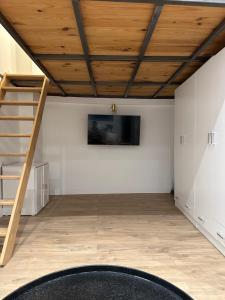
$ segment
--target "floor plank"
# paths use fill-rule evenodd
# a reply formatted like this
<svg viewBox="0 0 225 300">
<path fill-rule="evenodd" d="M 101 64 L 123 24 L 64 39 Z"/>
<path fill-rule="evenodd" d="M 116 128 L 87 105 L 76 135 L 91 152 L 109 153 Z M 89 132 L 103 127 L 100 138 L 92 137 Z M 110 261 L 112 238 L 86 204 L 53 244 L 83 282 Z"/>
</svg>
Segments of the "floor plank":
<svg viewBox="0 0 225 300">
<path fill-rule="evenodd" d="M 225 259 L 192 225 L 174 206 L 172 196 L 167 194 L 125 194 L 123 195 L 99 195 L 53 196 L 48 206 L 36 217 L 22 217 L 17 243 L 14 255 L 10 262 L 4 268 L 0 269 L 0 297 L 3 297 L 18 287 L 36 278 L 51 272 L 80 265 L 95 264 L 112 264 L 137 268 L 159 276 L 171 282 L 189 293 L 195 300 L 225 300 Z M 7 218 L 3 217 L 0 221 L 0 226 L 7 224 Z"/>
</svg>

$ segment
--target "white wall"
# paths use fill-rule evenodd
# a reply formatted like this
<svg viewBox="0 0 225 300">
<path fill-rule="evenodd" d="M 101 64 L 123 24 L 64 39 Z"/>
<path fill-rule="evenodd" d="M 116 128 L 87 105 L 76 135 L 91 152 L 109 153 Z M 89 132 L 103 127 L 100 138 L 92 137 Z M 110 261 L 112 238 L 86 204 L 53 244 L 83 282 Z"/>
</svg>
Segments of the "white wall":
<svg viewBox="0 0 225 300">
<path fill-rule="evenodd" d="M 171 191 L 172 185 L 172 178 L 173 164 L 172 160 L 173 152 L 173 101 L 169 100 L 134 100 L 102 99 L 98 100 L 92 99 L 48 97 L 42 125 L 43 155 L 44 160 L 49 162 L 50 166 L 50 194 L 126 193 L 150 193 L 159 192 L 166 193 Z M 89 113 L 104 114 L 111 113 L 110 106 L 113 103 L 118 103 L 118 114 L 134 114 L 141 115 L 141 133 L 140 146 L 103 146 L 87 145 L 87 117 Z"/>
<path fill-rule="evenodd" d="M 0 26 L 0 39 L 1 43 L 0 52 L 0 74 L 2 74 L 6 72 L 8 73 L 31 74 L 43 74 L 41 71 L 36 65 L 9 34 L 8 33 L 1 24 Z"/>
<path fill-rule="evenodd" d="M 43 159 L 50 163 L 51 194 L 94 193 L 170 192 L 172 185 L 172 164 L 173 108 L 173 101 L 131 100 L 110 100 L 104 99 L 100 100 L 88 99 L 66 99 L 62 98 L 56 99 L 49 98 L 45 110 L 42 131 L 39 140 L 36 160 L 41 159 L 43 149 Z M 109 107 L 112 102 L 123 104 L 119 106 L 119 114 L 138 114 L 142 115 L 141 142 L 140 147 L 110 146 L 88 146 L 86 141 L 87 135 L 87 113 L 110 113 Z M 0 73 L 40 74 L 41 72 L 4 29 L 0 25 L 0 38 L 1 42 L 0 53 Z M 25 149 L 27 142 L 21 141 L 17 142 L 13 139 L 5 139 L 0 141 L 0 152 L 9 150 L 12 152 Z M 28 124 L 15 123 L 5 128 L 1 125 L 0 132 L 10 131 L 21 132 L 29 131 Z M 31 114 L 30 108 L 23 108 L 17 111 L 13 108 L 0 108 L 0 114 Z M 14 95 L 15 99 L 30 99 L 31 94 Z"/>
</svg>

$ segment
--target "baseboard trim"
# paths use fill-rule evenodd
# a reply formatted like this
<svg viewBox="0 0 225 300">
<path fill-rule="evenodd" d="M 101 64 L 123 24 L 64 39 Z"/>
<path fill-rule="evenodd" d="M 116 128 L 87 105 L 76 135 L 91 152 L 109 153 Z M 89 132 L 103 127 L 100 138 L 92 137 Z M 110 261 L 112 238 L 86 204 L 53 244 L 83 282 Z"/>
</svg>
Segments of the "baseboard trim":
<svg viewBox="0 0 225 300">
<path fill-rule="evenodd" d="M 177 200 L 175 200 L 175 205 L 185 216 L 196 228 L 197 223 L 193 217 L 181 206 Z"/>
<path fill-rule="evenodd" d="M 216 247 L 219 252 L 225 256 L 225 248 L 210 234 L 206 229 L 201 226 L 202 225 L 197 223 L 196 226 L 197 229 L 212 243 L 214 247 Z"/>
<path fill-rule="evenodd" d="M 203 234 L 208 241 L 222 254 L 225 256 L 225 247 L 220 244 L 206 229 L 202 227 L 200 223 L 199 223 L 186 211 L 184 209 L 181 205 L 179 205 L 178 201 L 175 200 L 175 205 L 183 214 L 194 226 L 195 228 L 199 230 L 199 232 Z"/>
</svg>

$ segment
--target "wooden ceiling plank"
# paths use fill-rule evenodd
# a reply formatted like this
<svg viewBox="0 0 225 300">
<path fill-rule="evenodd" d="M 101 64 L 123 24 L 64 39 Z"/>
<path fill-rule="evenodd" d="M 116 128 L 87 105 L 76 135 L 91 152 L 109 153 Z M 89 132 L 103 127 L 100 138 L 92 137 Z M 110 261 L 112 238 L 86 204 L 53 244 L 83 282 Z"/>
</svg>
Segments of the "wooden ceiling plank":
<svg viewBox="0 0 225 300">
<path fill-rule="evenodd" d="M 35 57 L 33 53 L 30 48 L 26 44 L 20 36 L 11 25 L 1 12 L 0 13 L 0 23 L 20 46 L 24 51 L 35 63 L 41 70 L 50 80 L 53 83 L 59 88 L 64 96 L 66 95 L 65 91 L 57 84 L 54 78 L 50 72 L 43 66 L 39 59 L 35 58 Z"/>
<path fill-rule="evenodd" d="M 213 30 L 225 17 L 225 8 L 192 7 L 188 6 L 169 6 L 165 6 L 151 41 L 147 50 L 146 51 L 146 55 L 187 56 L 191 57 L 192 54 L 195 50 L 209 35 Z M 225 46 L 224 41 L 221 46 L 218 50 Z M 209 52 L 207 53 L 213 54 L 215 53 Z"/>
<path fill-rule="evenodd" d="M 210 44 L 219 34 L 225 30 L 225 18 L 212 32 L 201 44 L 194 52 L 191 57 L 191 60 L 188 62 L 183 63 L 172 75 L 167 81 L 165 85 L 162 86 L 153 96 L 153 98 L 157 97 L 170 83 L 176 79 L 181 72 L 183 72 L 184 69 L 203 51 L 207 48 Z"/>
<path fill-rule="evenodd" d="M 122 97 L 124 93 L 126 86 L 119 86 L 113 85 L 107 84 L 109 85 L 97 85 L 98 94 L 104 96 L 102 95 L 106 95 L 121 96 Z"/>
<path fill-rule="evenodd" d="M 139 70 L 136 76 L 135 81 L 136 82 L 141 81 L 145 81 L 162 82 L 166 83 L 167 81 L 170 77 L 177 69 L 182 63 L 180 62 L 142 62 L 139 68 Z"/>
<path fill-rule="evenodd" d="M 199 6 L 216 7 L 225 7 L 225 3 L 224 0 L 99 0 L 97 1 L 115 2 L 119 2 L 124 3 L 122 2 L 135 3 L 145 3 L 158 4 L 177 5 Z"/>
<path fill-rule="evenodd" d="M 62 85 L 66 92 L 69 94 L 89 95 L 94 95 L 93 90 L 91 84 L 89 85 L 83 86 L 85 85 L 64 85 L 66 84 Z"/>
<path fill-rule="evenodd" d="M 57 82 L 59 80 L 72 80 L 89 81 L 90 79 L 87 67 L 85 61 L 65 61 L 59 60 L 55 61 L 49 60 L 42 60 L 43 65 L 51 72 Z"/>
<path fill-rule="evenodd" d="M 128 81 L 131 76 L 134 66 L 135 66 L 135 62 L 125 61 L 107 61 L 105 62 L 95 61 L 91 63 L 96 81 L 116 81 L 114 80 L 123 81 Z"/>
<path fill-rule="evenodd" d="M 49 53 L 42 48 L 41 53 L 34 54 L 36 48 L 30 43 L 30 39 L 26 36 L 27 29 L 32 19 L 32 14 L 27 15 L 27 19 L 25 18 L 24 22 L 18 23 L 18 19 L 24 14 L 21 7 L 21 1 L 12 0 L 11 4 L 4 0 L 0 7 L 2 7 L 3 19 L 6 15 L 5 19 L 22 41 L 23 46 L 27 47 L 30 56 L 35 63 L 39 62 L 46 71 L 45 74 L 51 79 L 50 75 L 52 77 L 55 90 L 59 89 L 66 96 L 65 90 L 62 88 L 61 84 L 69 85 L 71 83 L 75 85 L 87 86 L 91 83 L 95 88 L 97 97 L 97 85 L 113 86 L 113 90 L 117 85 L 121 86 L 130 85 L 130 80 L 133 86 L 152 86 L 155 82 L 154 78 L 145 82 L 134 82 L 135 78 L 137 79 L 139 69 L 141 65 L 141 62 L 174 62 L 181 63 L 180 66 L 168 79 L 164 78 L 160 79 L 156 84 L 156 86 L 161 86 L 156 93 L 155 98 L 159 98 L 166 93 L 167 87 L 172 85 L 175 79 L 180 83 L 181 83 L 182 74 L 187 70 L 186 66 L 190 66 L 194 62 L 205 62 L 213 55 L 218 52 L 218 47 L 215 46 L 214 52 L 209 50 L 211 41 L 202 49 L 197 54 L 193 51 L 203 38 L 210 33 L 213 27 L 215 27 L 214 23 L 222 20 L 223 16 L 222 9 L 212 8 L 209 7 L 225 7 L 225 1 L 215 0 L 166 0 L 149 0 L 144 1 L 140 0 L 128 1 L 118 0 L 118 7 L 115 5 L 114 9 L 118 9 L 119 18 L 118 15 L 113 19 L 106 20 L 107 26 L 114 28 L 114 22 L 118 17 L 118 21 L 115 25 L 115 29 L 124 25 L 127 32 L 129 34 L 136 30 L 142 32 L 139 38 L 136 49 L 137 51 L 140 41 L 144 36 L 149 15 L 149 11 L 153 8 L 153 5 L 149 5 L 149 10 L 148 9 L 148 5 L 138 5 L 141 3 L 149 3 L 157 5 L 165 5 L 168 9 L 171 5 L 171 14 L 166 17 L 167 18 L 176 21 L 179 16 L 176 5 L 180 6 L 186 6 L 187 11 L 195 10 L 196 14 L 194 17 L 195 22 L 190 22 L 190 28 L 187 22 L 184 19 L 184 29 L 194 32 L 194 26 L 198 17 L 203 19 L 202 26 L 198 26 L 198 30 L 199 34 L 198 39 L 194 40 L 193 45 L 190 46 L 189 53 L 180 52 L 175 55 L 164 55 L 160 56 L 155 53 L 157 55 L 144 55 L 148 53 L 148 49 L 144 49 L 143 43 L 139 52 L 130 52 L 131 55 L 111 55 L 104 55 L 104 52 L 100 55 L 90 52 L 88 47 L 92 50 L 89 38 L 90 32 L 86 31 L 91 26 L 90 21 L 97 22 L 97 26 L 101 26 L 101 18 L 102 10 L 96 18 L 95 14 L 86 25 L 86 12 L 85 5 L 80 7 L 81 3 L 86 3 L 90 9 L 89 14 L 93 13 L 96 9 L 94 1 L 99 5 L 99 2 L 102 2 L 101 6 L 104 12 L 108 10 L 107 1 L 109 0 L 87 1 L 73 0 L 74 4 L 79 6 L 78 12 L 80 20 L 81 26 L 79 31 L 74 21 L 73 9 L 71 0 L 67 1 L 64 3 L 67 9 L 67 14 L 69 11 L 69 16 L 63 14 L 59 8 L 63 3 L 58 0 L 53 4 L 48 0 L 44 0 L 43 7 L 37 7 L 37 3 L 33 0 L 27 1 L 32 4 L 30 9 L 28 4 L 26 13 L 33 11 L 35 23 L 29 32 L 29 37 L 33 35 L 35 44 L 43 42 L 43 38 L 40 42 L 41 33 L 36 35 L 39 29 L 44 30 L 46 25 L 44 21 L 48 18 L 49 20 L 49 28 L 53 30 L 55 25 L 57 25 L 59 30 L 59 24 L 54 24 L 56 19 L 58 19 L 60 15 L 65 23 L 68 18 L 69 18 L 70 27 L 68 33 L 68 40 L 70 39 L 72 43 L 79 43 L 80 51 L 73 51 L 71 47 L 72 52 L 57 51 L 58 48 Z M 135 74 L 133 80 L 129 74 L 129 78 L 118 78 L 116 76 L 110 80 L 104 78 L 104 77 L 96 79 L 92 69 L 94 61 L 105 62 L 115 62 L 116 65 L 119 62 L 134 62 L 135 67 L 131 75 Z M 67 81 L 64 77 L 58 78 L 46 65 L 42 63 L 41 59 L 48 61 L 58 60 L 67 60 L 67 62 L 77 60 L 83 61 L 83 63 L 87 65 L 87 77 L 82 80 L 82 78 L 70 76 Z M 128 13 L 124 12 L 124 18 L 119 5 L 119 2 L 123 2 L 136 3 L 133 5 L 127 5 L 128 9 L 132 11 L 130 20 L 128 17 Z M 52 31 L 50 29 L 50 39 L 60 40 L 60 36 L 56 35 L 56 30 Z M 163 19 L 165 10 L 164 9 L 156 30 L 154 32 L 154 36 L 160 28 L 161 19 Z M 80 30 L 82 30 L 85 41 L 81 48 L 80 39 L 84 38 L 79 36 Z M 178 40 L 177 49 L 182 47 L 181 43 L 189 41 L 181 37 L 180 44 Z M 225 28 L 218 31 L 216 37 L 225 33 Z M 16 10 L 20 9 L 20 14 L 14 22 L 14 15 L 16 19 Z M 76 30 L 76 36 L 70 32 L 70 29 Z M 140 6 L 140 16 L 134 13 L 138 11 Z M 196 70 L 190 68 L 190 74 Z M 60 28 L 62 32 L 63 26 L 61 21 Z M 143 8 L 144 6 L 147 13 L 143 13 Z M 127 21 L 129 24 L 128 28 L 125 26 Z M 44 10 L 37 14 L 37 10 Z M 82 49 L 83 48 L 84 54 L 80 54 Z M 205 31 L 205 36 L 201 38 L 201 34 L 203 35 Z M 215 42 L 215 36 L 213 39 L 213 46 Z M 120 52 L 122 53 L 129 54 L 129 50 L 128 52 Z M 208 9 L 201 7 L 199 6 L 206 6 Z M 37 17 L 40 15 L 40 22 Z M 151 39 L 152 44 L 155 38 Z M 81 11 L 85 15 L 81 16 Z M 135 43 L 135 38 L 131 41 Z M 89 46 L 87 42 L 87 37 L 88 37 Z M 206 14 L 209 10 L 209 16 Z M 123 8 L 125 4 L 121 4 Z M 56 3 L 61 3 L 60 6 Z M 53 23 L 50 22 L 53 18 Z M 104 34 L 108 31 L 103 31 Z M 205 49 L 209 52 L 204 52 Z M 121 76 L 120 71 L 118 76 Z M 13 6 L 12 2 L 16 4 Z M 139 29 L 138 24 L 141 25 Z M 83 25 L 85 25 L 85 31 L 83 26 Z M 42 45 L 39 47 L 41 50 Z M 107 46 L 106 49 L 106 54 L 107 54 Z M 91 2 L 94 3 L 92 6 Z M 47 71 L 49 75 L 46 74 Z"/>
<path fill-rule="evenodd" d="M 47 0 L 38 1 L 34 0 L 13 0 L 9 1 L 5 0 L 0 0 L 0 10 L 3 14 L 34 53 L 77 53 L 82 54 L 82 47 L 80 42 L 79 33 L 75 23 L 74 18 L 71 0 L 57 0 L 53 1 Z"/>
<path fill-rule="evenodd" d="M 139 4 L 103 2 L 97 1 L 85 0 L 80 2 L 84 18 L 85 31 L 89 42 L 90 54 L 93 55 L 131 55 L 138 56 L 140 47 L 145 35 L 150 13 L 153 11 L 154 5 L 150 4 Z"/>
</svg>

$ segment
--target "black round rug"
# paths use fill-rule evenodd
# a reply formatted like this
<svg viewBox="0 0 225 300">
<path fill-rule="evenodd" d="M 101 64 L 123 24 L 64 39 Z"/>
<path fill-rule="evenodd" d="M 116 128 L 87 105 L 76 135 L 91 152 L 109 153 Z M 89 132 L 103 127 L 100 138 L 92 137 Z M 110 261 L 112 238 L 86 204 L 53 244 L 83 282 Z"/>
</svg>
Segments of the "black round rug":
<svg viewBox="0 0 225 300">
<path fill-rule="evenodd" d="M 128 268 L 113 266 L 86 266 L 66 270 L 50 274 L 40 278 L 22 287 L 3 299 L 34 300 L 107 300 L 189 300 L 193 300 L 192 298 L 176 287 L 168 282 L 153 275 L 140 271 Z"/>
</svg>

